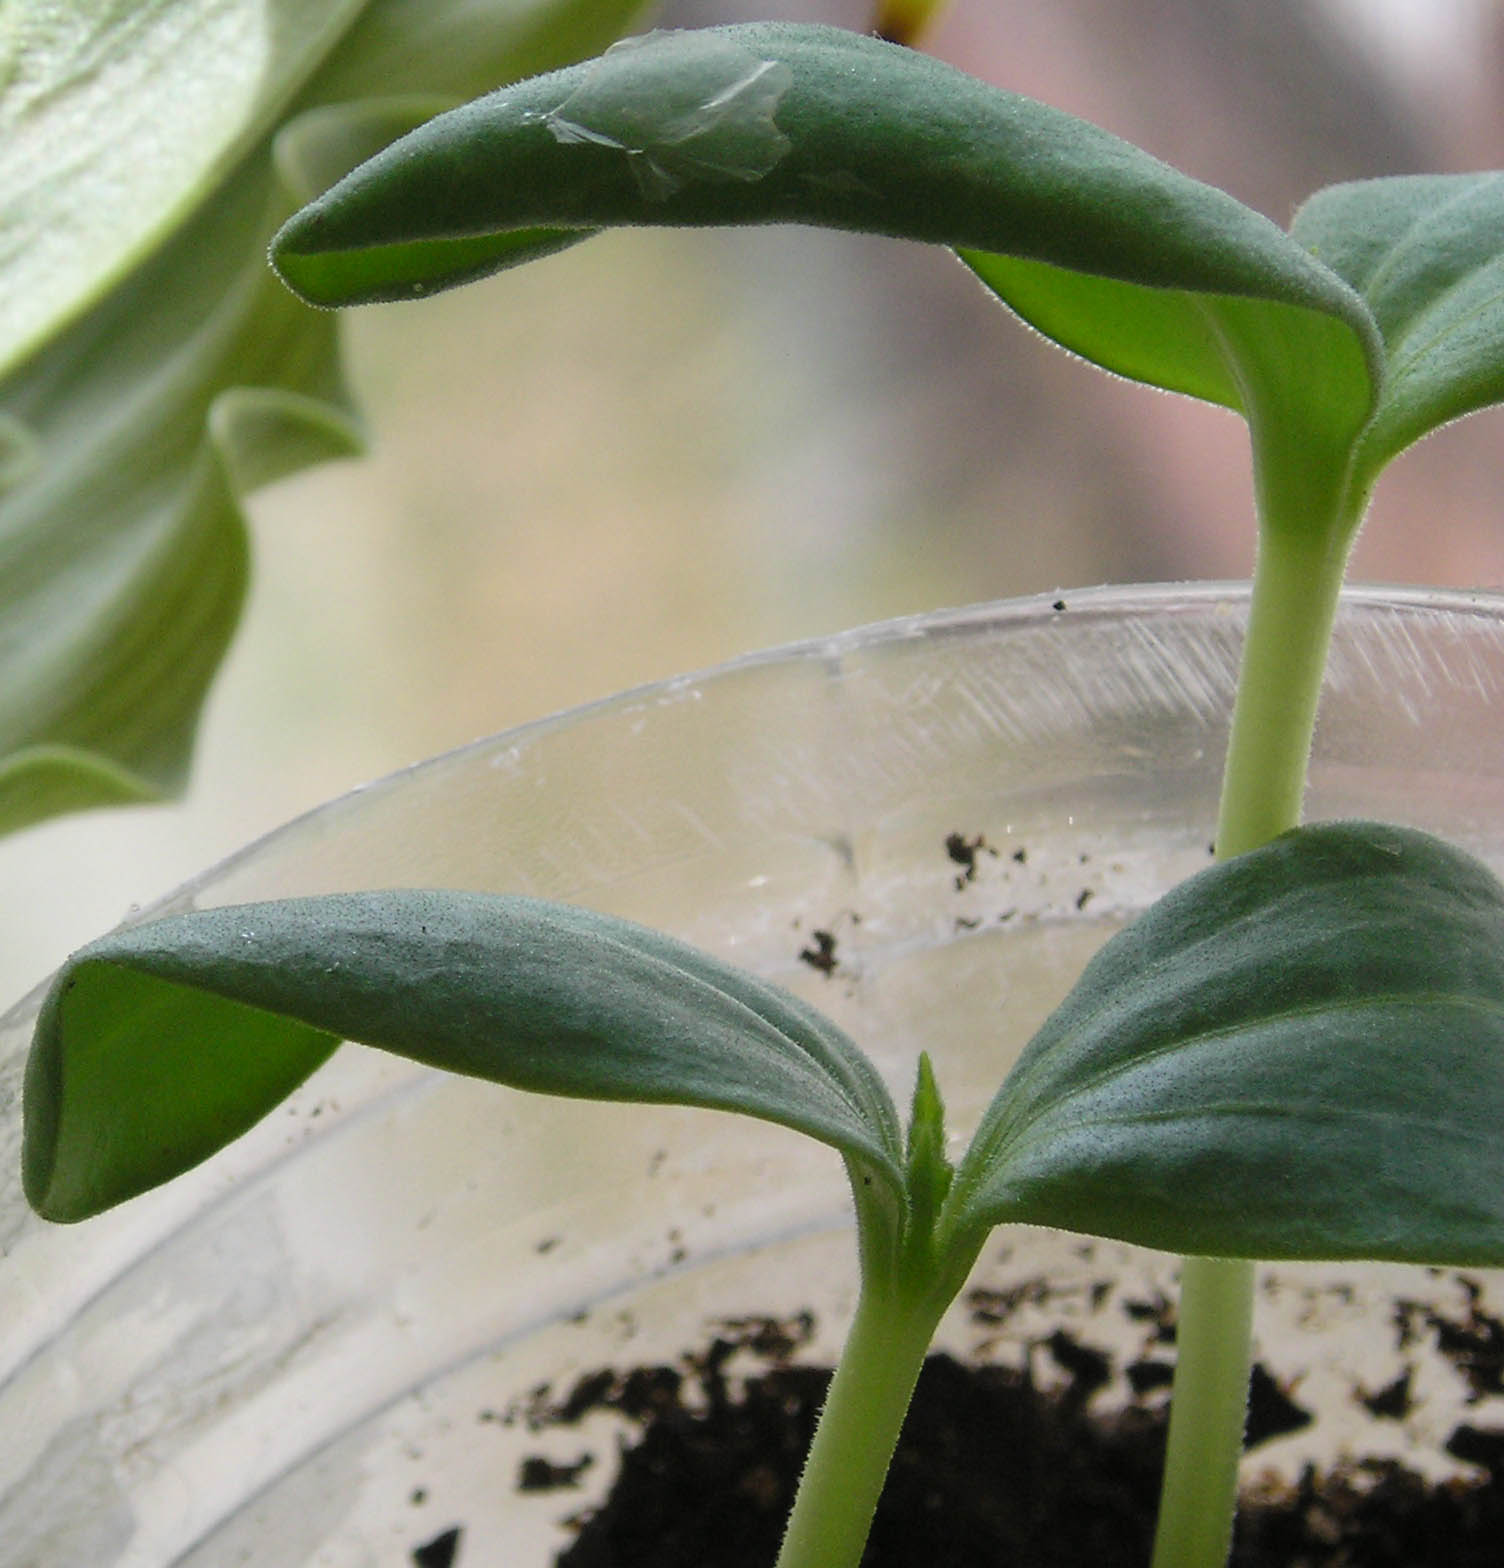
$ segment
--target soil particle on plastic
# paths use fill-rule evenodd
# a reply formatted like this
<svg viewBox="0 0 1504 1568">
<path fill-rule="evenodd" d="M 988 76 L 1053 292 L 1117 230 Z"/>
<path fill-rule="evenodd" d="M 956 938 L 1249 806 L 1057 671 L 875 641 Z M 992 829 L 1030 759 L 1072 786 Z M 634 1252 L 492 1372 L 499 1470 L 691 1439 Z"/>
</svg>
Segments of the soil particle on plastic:
<svg viewBox="0 0 1504 1568">
<path fill-rule="evenodd" d="M 447 1529 L 424 1544 L 413 1549 L 411 1559 L 416 1568 L 453 1568 L 457 1561 L 457 1551 L 463 1535 L 463 1528 L 455 1526 Z"/>
<path fill-rule="evenodd" d="M 1467 1305 L 1461 1316 L 1454 1318 L 1437 1311 L 1427 1311 L 1424 1316 L 1425 1325 L 1432 1331 L 1437 1350 L 1451 1361 L 1469 1386 L 1471 1398 L 1475 1402 L 1491 1395 L 1504 1394 L 1504 1321 L 1481 1310 L 1482 1288 L 1473 1280 L 1460 1275 L 1458 1281 L 1467 1296 Z"/>
<path fill-rule="evenodd" d="M 955 887 L 958 892 L 976 880 L 978 869 L 978 855 L 984 853 L 995 858 L 999 852 L 986 842 L 985 836 L 980 833 L 970 837 L 959 831 L 951 831 L 945 838 L 944 845 L 948 859 L 962 870 L 953 878 Z"/>
<path fill-rule="evenodd" d="M 1174 1368 L 1173 1363 L 1147 1358 L 1142 1358 L 1125 1365 L 1124 1374 L 1135 1397 L 1143 1398 L 1161 1389 L 1169 1388 L 1173 1380 Z"/>
<path fill-rule="evenodd" d="M 1124 1298 L 1121 1303 L 1122 1310 L 1130 1320 L 1144 1324 L 1149 1328 L 1155 1343 L 1166 1345 L 1174 1344 L 1176 1339 L 1176 1305 L 1169 1298 L 1157 1293 L 1152 1299 Z"/>
<path fill-rule="evenodd" d="M 825 929 L 815 929 L 810 934 L 811 944 L 800 949 L 798 955 L 799 959 L 827 977 L 831 976 L 839 965 L 836 955 L 836 939 L 833 933 Z"/>
<path fill-rule="evenodd" d="M 1250 1448 L 1309 1426 L 1313 1419 L 1312 1413 L 1298 1404 L 1292 1396 L 1292 1389 L 1278 1381 L 1261 1362 L 1256 1362 L 1251 1369 L 1248 1408 L 1245 1431 L 1245 1447 Z"/>
</svg>

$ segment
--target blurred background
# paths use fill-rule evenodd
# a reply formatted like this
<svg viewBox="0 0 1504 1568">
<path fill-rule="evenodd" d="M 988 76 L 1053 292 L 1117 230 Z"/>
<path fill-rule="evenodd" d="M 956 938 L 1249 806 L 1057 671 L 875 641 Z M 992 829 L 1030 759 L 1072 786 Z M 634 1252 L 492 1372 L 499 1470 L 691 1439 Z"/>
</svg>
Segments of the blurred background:
<svg viewBox="0 0 1504 1568">
<path fill-rule="evenodd" d="M 763 647 L 901 613 L 1108 581 L 1247 577 L 1254 549 L 1244 430 L 1233 417 L 1104 377 L 1044 344 L 1005 315 L 945 252 L 891 242 L 793 231 L 611 234 L 531 268 L 419 305 L 365 309 L 346 320 L 349 371 L 372 432 L 369 456 L 307 473 L 255 498 L 253 587 L 244 625 L 210 701 L 190 795 L 181 805 L 69 817 L 1 842 L 0 986 L 15 998 L 77 945 L 256 835 L 352 786 L 473 738 L 635 684 Z M 1504 8 L 1495 0 L 954 0 L 925 45 L 973 73 L 1096 121 L 1283 222 L 1310 189 L 1349 177 L 1496 166 L 1504 143 Z M 1355 560 L 1357 579 L 1504 587 L 1504 417 L 1496 410 L 1444 431 L 1404 457 L 1386 476 Z M 867 0 L 668 0 L 647 20 L 680 27 L 779 16 L 866 28 Z"/>
</svg>

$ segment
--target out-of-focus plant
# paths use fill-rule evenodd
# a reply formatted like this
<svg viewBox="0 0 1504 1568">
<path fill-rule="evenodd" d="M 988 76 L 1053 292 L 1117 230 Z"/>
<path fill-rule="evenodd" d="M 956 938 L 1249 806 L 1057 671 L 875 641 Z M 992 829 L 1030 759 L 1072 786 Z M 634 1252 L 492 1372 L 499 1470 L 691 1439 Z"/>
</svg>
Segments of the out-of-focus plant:
<svg viewBox="0 0 1504 1568">
<path fill-rule="evenodd" d="M 248 571 L 243 499 L 255 488 L 310 463 L 357 450 L 360 434 L 340 375 L 334 319 L 297 304 L 266 270 L 265 244 L 281 219 L 353 166 L 432 113 L 476 92 L 594 51 L 622 32 L 641 0 L 151 0 L 105 6 L 7 0 L 0 39 L 0 833 L 73 809 L 169 796 L 183 786 L 200 706 L 238 619 Z"/>
</svg>

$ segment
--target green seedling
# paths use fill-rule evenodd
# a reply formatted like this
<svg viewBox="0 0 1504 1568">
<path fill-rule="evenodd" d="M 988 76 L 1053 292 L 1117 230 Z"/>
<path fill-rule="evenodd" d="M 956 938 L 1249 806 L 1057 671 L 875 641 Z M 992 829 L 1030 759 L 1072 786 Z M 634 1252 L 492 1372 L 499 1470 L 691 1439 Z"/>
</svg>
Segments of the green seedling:
<svg viewBox="0 0 1504 1568">
<path fill-rule="evenodd" d="M 1288 230 L 1096 128 L 896 46 L 827 29 L 768 24 L 644 38 L 438 117 L 359 168 L 280 230 L 272 260 L 294 290 L 324 306 L 414 297 L 550 253 L 612 225 L 814 223 L 949 245 L 1014 313 L 1103 368 L 1241 412 L 1250 428 L 1259 517 L 1254 595 L 1215 839 L 1219 859 L 1106 945 L 1009 1075 L 955 1167 L 947 1159 L 939 1088 L 922 1058 L 907 1128 L 858 1047 L 800 1001 L 666 937 L 598 915 L 522 900 L 435 891 L 342 896 L 174 916 L 113 935 L 74 956 L 44 1003 L 26 1086 L 25 1186 L 43 1215 L 78 1220 L 170 1178 L 246 1130 L 347 1038 L 536 1092 L 698 1105 L 762 1117 L 829 1143 L 845 1160 L 855 1201 L 861 1296 L 785 1539 L 781 1568 L 856 1565 L 924 1348 L 994 1225 L 1047 1224 L 1183 1252 L 1179 1355 L 1155 1568 L 1213 1568 L 1228 1554 L 1248 1371 L 1253 1259 L 1367 1258 L 1478 1266 L 1504 1264 L 1504 891 L 1476 861 L 1415 831 L 1366 823 L 1298 827 L 1321 675 L 1346 559 L 1377 475 L 1397 453 L 1443 423 L 1504 397 L 1504 174 L 1386 179 L 1333 187 L 1311 198 Z"/>
<path fill-rule="evenodd" d="M 31 1202 L 51 1219 L 76 1221 L 177 1175 L 246 1130 L 349 1038 L 428 1064 L 542 1093 L 702 1106 L 764 1118 L 827 1143 L 844 1158 L 854 1198 L 861 1284 L 854 1322 L 822 1417 L 780 1559 L 783 1568 L 843 1568 L 857 1561 L 931 1332 L 996 1224 L 1045 1224 L 1218 1258 L 1391 1258 L 1481 1266 L 1504 1260 L 1504 891 L 1483 866 L 1410 829 L 1346 823 L 1299 829 L 1185 882 L 1102 949 L 1005 1081 L 956 1166 L 947 1157 L 940 1093 L 922 1057 L 906 1134 L 879 1075 L 854 1043 L 800 999 L 676 940 L 615 918 L 528 899 L 450 891 L 334 895 L 176 915 L 112 934 L 75 955 L 57 977 L 40 1014 L 26 1085 L 25 1183 Z M 1199 1535 L 1206 1502 L 1192 1489 L 1167 1527 Z M 1214 1562 L 1226 1543 L 1164 1547 L 1164 1562 Z"/>
</svg>

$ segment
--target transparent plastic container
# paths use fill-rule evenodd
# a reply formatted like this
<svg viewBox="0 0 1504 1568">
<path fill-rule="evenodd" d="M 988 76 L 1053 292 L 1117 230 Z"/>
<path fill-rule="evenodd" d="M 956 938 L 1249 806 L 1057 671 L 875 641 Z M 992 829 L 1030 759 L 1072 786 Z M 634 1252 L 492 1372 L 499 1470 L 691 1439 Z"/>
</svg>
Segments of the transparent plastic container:
<svg viewBox="0 0 1504 1568">
<path fill-rule="evenodd" d="M 570 1537 L 562 1523 L 608 1484 L 617 1433 L 602 1416 L 566 1432 L 534 1430 L 525 1410 L 595 1369 L 673 1361 L 730 1320 L 811 1314 L 806 1358 L 833 1354 L 851 1305 L 855 1262 L 840 1161 L 788 1132 L 720 1114 L 537 1099 L 432 1073 L 348 1046 L 279 1113 L 192 1175 L 96 1220 L 64 1229 L 37 1222 L 9 1182 L 0 1210 L 0 1559 L 5 1568 L 349 1568 L 409 1564 L 422 1541 L 462 1526 L 461 1563 L 541 1568 Z M 205 874 L 151 912 L 364 886 L 453 886 L 564 898 L 668 929 L 796 989 L 828 1011 L 870 1051 L 902 1100 L 920 1047 L 932 1054 L 956 1131 L 966 1134 L 1017 1052 L 1104 938 L 1207 859 L 1247 592 L 1208 586 L 1115 588 L 894 621 L 654 685 L 466 747 L 329 803 Z M 1308 814 L 1386 818 L 1439 832 L 1504 868 L 1504 599 L 1481 595 L 1354 590 L 1345 597 L 1323 707 Z M 1399 1455 L 1429 1475 L 1470 1473 L 1444 1446 L 1458 1422 L 1504 1428 L 1504 1402 L 1440 1344 L 1443 1326 L 1482 1322 L 1500 1283 L 1486 1275 L 1350 1266 L 1265 1269 L 1256 1324 L 1261 1361 L 1318 1419 L 1249 1455 L 1248 1476 L 1363 1451 Z M 1044 1346 L 1056 1326 L 1126 1358 L 1144 1353 L 1143 1303 L 1170 1298 L 1174 1259 L 1040 1231 L 998 1232 L 941 1337 L 962 1354 L 1060 1372 Z M 0 1024 L 0 1089 L 7 1163 L 17 1169 L 19 1087 L 34 998 Z M 585 1448 L 597 1457 L 580 1490 L 519 1491 L 526 1458 L 572 1463 Z M 1364 1400 L 1409 1372 L 1407 1410 L 1380 1418 Z M 1098 1400 L 1138 1398 L 1118 1379 Z"/>
</svg>

